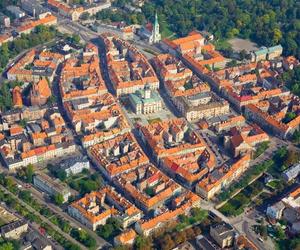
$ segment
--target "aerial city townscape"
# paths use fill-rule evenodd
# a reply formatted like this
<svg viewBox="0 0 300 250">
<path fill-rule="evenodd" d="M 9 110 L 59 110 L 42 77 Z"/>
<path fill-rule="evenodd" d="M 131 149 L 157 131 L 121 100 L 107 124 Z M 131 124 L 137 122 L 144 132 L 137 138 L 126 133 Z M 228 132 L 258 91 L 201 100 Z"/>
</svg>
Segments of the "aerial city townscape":
<svg viewBox="0 0 300 250">
<path fill-rule="evenodd" d="M 49 250 L 53 249 L 80 250 L 112 249 L 119 250 L 217 250 L 221 249 L 278 250 L 300 249 L 300 2 L 296 0 L 105 0 L 0 0 L 0 250 Z"/>
</svg>

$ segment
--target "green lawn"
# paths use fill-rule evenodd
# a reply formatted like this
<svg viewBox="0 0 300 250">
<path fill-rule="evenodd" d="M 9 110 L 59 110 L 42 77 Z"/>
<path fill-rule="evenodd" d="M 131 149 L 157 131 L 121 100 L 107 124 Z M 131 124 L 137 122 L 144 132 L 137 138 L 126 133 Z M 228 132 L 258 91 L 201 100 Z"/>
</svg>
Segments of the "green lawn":
<svg viewBox="0 0 300 250">
<path fill-rule="evenodd" d="M 232 48 L 232 46 L 228 41 L 223 39 L 219 39 L 219 40 L 213 42 L 214 46 L 215 44 L 216 50 L 227 50 Z"/>
<path fill-rule="evenodd" d="M 161 28 L 161 35 L 162 39 L 167 38 L 172 38 L 170 37 L 175 38 L 176 38 L 176 34 L 169 29 L 168 25 L 162 25 Z"/>
<path fill-rule="evenodd" d="M 273 180 L 269 182 L 265 185 L 275 190 L 276 189 L 280 186 L 280 180 Z"/>
</svg>

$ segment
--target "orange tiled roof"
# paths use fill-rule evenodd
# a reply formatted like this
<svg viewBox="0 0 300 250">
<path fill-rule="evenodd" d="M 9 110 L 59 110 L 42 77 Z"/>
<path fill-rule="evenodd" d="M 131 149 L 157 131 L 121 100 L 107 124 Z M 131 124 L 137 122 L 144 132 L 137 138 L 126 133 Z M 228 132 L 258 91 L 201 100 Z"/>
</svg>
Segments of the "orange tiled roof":
<svg viewBox="0 0 300 250">
<path fill-rule="evenodd" d="M 200 181 L 198 184 L 199 187 L 207 192 L 208 192 L 217 186 L 221 185 L 221 183 L 232 177 L 240 168 L 244 167 L 245 164 L 249 163 L 249 162 L 251 158 L 250 154 L 245 154 L 247 155 L 242 156 L 237 162 L 233 164 L 227 172 L 225 172 L 221 178 L 217 180 L 211 180 L 210 177 L 208 177 Z"/>
<path fill-rule="evenodd" d="M 42 78 L 38 83 L 33 85 L 33 88 L 36 93 L 39 93 L 40 96 L 44 98 L 49 98 L 51 95 L 51 90 L 47 81 L 45 78 Z"/>
<path fill-rule="evenodd" d="M 191 133 L 191 140 L 193 140 L 193 144 L 189 143 L 183 143 L 175 147 L 167 149 L 164 147 L 163 138 L 164 131 L 169 131 L 170 127 L 176 128 L 182 130 L 187 126 L 186 120 L 182 118 L 180 119 L 173 119 L 156 123 L 141 127 L 141 132 L 156 155 L 161 156 L 165 154 L 171 155 L 172 154 L 177 154 L 183 151 L 188 149 L 192 149 L 196 150 L 205 147 L 200 138 L 196 133 Z"/>
<path fill-rule="evenodd" d="M 135 139 L 131 133 L 125 133 L 127 134 L 120 135 L 114 138 L 95 145 L 90 147 L 89 151 L 93 158 L 104 168 L 105 168 L 109 175 L 113 176 L 137 167 L 141 165 L 149 162 L 149 160 L 137 143 Z M 121 156 L 118 161 L 111 162 L 104 154 L 104 150 L 109 150 L 114 147 L 118 147 L 120 143 L 125 140 L 130 141 L 131 143 L 131 151 L 125 155 Z"/>
<path fill-rule="evenodd" d="M 50 14 L 45 17 L 37 20 L 36 21 L 32 21 L 28 23 L 26 23 L 17 28 L 18 32 L 23 32 L 27 30 L 31 30 L 40 25 L 44 25 L 56 23 L 57 21 L 57 17 L 51 14 Z"/>
<path fill-rule="evenodd" d="M 16 107 L 22 107 L 23 105 L 21 90 L 22 89 L 18 86 L 16 86 L 13 90 L 12 94 L 13 100 L 13 105 Z"/>
<path fill-rule="evenodd" d="M 124 231 L 124 232 L 117 236 L 117 237 L 121 244 L 125 244 L 134 240 L 137 235 L 135 231 L 132 229 L 131 229 Z"/>
</svg>

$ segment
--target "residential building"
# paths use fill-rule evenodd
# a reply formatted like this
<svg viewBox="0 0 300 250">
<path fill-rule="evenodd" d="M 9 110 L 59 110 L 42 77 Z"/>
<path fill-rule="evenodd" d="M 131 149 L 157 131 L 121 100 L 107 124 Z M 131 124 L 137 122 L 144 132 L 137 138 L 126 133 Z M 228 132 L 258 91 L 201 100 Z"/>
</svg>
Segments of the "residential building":
<svg viewBox="0 0 300 250">
<path fill-rule="evenodd" d="M 121 174 L 113 179 L 114 184 L 120 188 L 120 190 L 123 190 L 125 196 L 127 196 L 136 202 L 137 206 L 147 213 L 150 211 L 154 211 L 165 204 L 168 201 L 177 195 L 181 193 L 182 189 L 176 182 L 169 178 L 151 164 L 146 164 L 126 173 Z"/>
<path fill-rule="evenodd" d="M 47 175 L 43 173 L 39 173 L 33 177 L 33 183 L 37 188 L 51 196 L 60 195 L 62 195 L 64 202 L 66 202 L 70 196 L 71 194 L 69 189 L 65 184 L 61 182 L 57 179 L 53 179 Z"/>
<path fill-rule="evenodd" d="M 114 97 L 111 94 L 107 93 L 106 94 L 95 96 L 97 97 L 83 97 L 79 99 L 72 100 L 64 102 L 64 107 L 66 111 L 68 117 L 72 122 L 73 125 L 76 132 L 83 135 L 81 139 L 82 145 L 86 148 L 106 140 L 112 139 L 117 136 L 126 133 L 130 131 L 130 127 L 128 122 L 121 108 Z"/>
<path fill-rule="evenodd" d="M 50 8 L 54 11 L 59 13 L 61 15 L 71 19 L 73 21 L 78 21 L 81 15 L 84 11 L 84 8 L 82 7 L 76 7 L 74 8 L 70 6 L 64 2 L 59 0 L 47 0 L 47 3 Z"/>
<path fill-rule="evenodd" d="M 122 38 L 125 40 L 133 40 L 134 38 L 134 27 L 130 26 L 127 26 L 121 29 L 122 33 Z"/>
<path fill-rule="evenodd" d="M 281 45 L 277 45 L 272 47 L 266 48 L 268 47 L 263 47 L 258 50 L 251 53 L 252 59 L 251 57 L 251 61 L 256 62 L 264 60 L 271 60 L 280 56 L 282 56 L 281 55 L 283 51 L 283 47 Z"/>
<path fill-rule="evenodd" d="M 70 58 L 64 61 L 60 77 L 60 81 L 59 86 L 63 101 L 66 101 L 78 99 L 85 97 L 96 97 L 103 94 L 108 93 L 103 79 L 101 74 L 99 57 L 98 54 L 98 49 L 96 45 L 90 43 L 87 44 L 82 53 L 80 53 L 76 56 Z"/>
<path fill-rule="evenodd" d="M 138 233 L 142 235 L 147 236 L 151 235 L 155 230 L 160 230 L 158 229 L 166 224 L 166 223 L 177 219 L 179 215 L 188 215 L 193 207 L 200 207 L 200 203 L 201 201 L 200 197 L 189 191 L 186 191 L 186 192 L 177 197 L 173 204 L 172 208 L 163 212 L 155 217 L 148 220 L 142 220 L 138 221 L 135 225 L 135 229 Z"/>
<path fill-rule="evenodd" d="M 68 213 L 73 217 L 78 220 L 83 224 L 91 229 L 95 231 L 99 225 L 103 225 L 106 223 L 107 219 L 113 217 L 120 221 L 121 225 L 125 228 L 130 225 L 141 219 L 142 214 L 140 210 L 136 208 L 133 204 L 118 194 L 114 189 L 110 187 L 106 187 L 99 191 L 88 194 L 79 200 L 72 203 L 68 208 Z"/>
<path fill-rule="evenodd" d="M 46 14 L 46 16 L 41 16 L 41 18 L 36 20 L 32 20 L 27 22 L 22 23 L 17 29 L 17 32 L 20 34 L 28 34 L 32 32 L 37 26 L 42 25 L 49 26 L 53 26 L 57 24 L 57 17 L 51 14 Z"/>
<path fill-rule="evenodd" d="M 156 158 L 157 163 L 159 163 L 161 159 L 167 156 L 174 155 L 178 155 L 186 153 L 194 152 L 198 150 L 202 150 L 206 147 L 202 140 L 197 133 L 188 131 L 188 124 L 185 119 L 181 118 L 177 118 L 151 124 L 146 126 L 140 127 L 140 134 L 144 142 L 151 148 L 153 156 Z"/>
<path fill-rule="evenodd" d="M 192 188 L 197 182 L 210 172 L 216 167 L 216 157 L 212 151 L 206 146 L 205 148 L 196 151 L 178 155 L 171 155 L 166 157 L 162 159 L 162 163 L 161 165 L 165 170 L 171 177 L 176 179 L 179 183 L 188 188 Z"/>
<path fill-rule="evenodd" d="M 195 95 L 186 97 L 184 96 L 175 98 L 174 102 L 176 106 L 180 112 L 187 120 L 191 122 L 218 116 L 223 115 L 229 114 L 229 103 L 223 99 L 219 97 L 212 92 L 206 92 L 200 93 Z"/>
<path fill-rule="evenodd" d="M 196 193 L 203 197 L 207 199 L 211 199 L 219 192 L 224 188 L 228 187 L 232 181 L 236 180 L 239 177 L 248 169 L 251 157 L 249 153 L 243 156 L 230 166 L 225 165 L 215 169 L 210 173 L 196 185 Z"/>
<path fill-rule="evenodd" d="M 27 83 L 30 82 L 37 83 L 41 81 L 41 79 L 47 79 L 51 82 L 53 80 L 58 64 L 63 61 L 63 56 L 57 53 L 53 53 L 49 51 L 45 51 L 39 52 L 35 50 L 31 50 L 22 57 L 8 70 L 7 74 L 7 78 L 11 81 L 19 81 Z M 43 87 L 44 82 L 41 82 Z M 50 91 L 45 91 L 48 93 Z"/>
<path fill-rule="evenodd" d="M 286 70 L 292 70 L 297 66 L 299 65 L 299 60 L 297 59 L 293 56 L 291 56 L 283 58 L 283 68 Z"/>
<path fill-rule="evenodd" d="M 137 235 L 135 231 L 133 229 L 129 229 L 123 232 L 119 235 L 114 238 L 114 244 L 115 246 L 124 245 L 132 245 L 134 242 Z"/>
<path fill-rule="evenodd" d="M 103 10 L 107 9 L 111 7 L 111 0 L 105 0 L 103 1 L 93 1 L 96 3 L 92 3 L 88 5 L 86 5 L 85 4 L 84 9 L 83 13 L 87 13 L 92 16 L 97 15 L 95 14 Z"/>
<path fill-rule="evenodd" d="M 180 244 L 171 250 L 196 250 L 196 248 L 188 241 L 185 242 Z"/>
<path fill-rule="evenodd" d="M 12 41 L 13 41 L 13 36 L 9 34 L 2 34 L 4 35 L 0 34 L 0 46 L 1 46 L 5 43 Z"/>
<path fill-rule="evenodd" d="M 254 244 L 254 243 L 249 240 L 245 235 L 240 235 L 236 238 L 235 242 L 235 246 L 234 246 L 235 248 L 240 250 L 244 249 L 253 250 L 258 250 L 258 249 Z"/>
<path fill-rule="evenodd" d="M 192 71 L 185 66 L 182 61 L 169 54 L 162 54 L 154 58 L 153 61 L 154 66 L 164 84 L 164 87 L 169 97 L 180 112 L 188 121 L 196 121 L 200 119 L 215 117 L 221 115 L 229 114 L 229 103 L 211 92 L 210 86 L 195 75 L 193 75 Z"/>
<path fill-rule="evenodd" d="M 300 205 L 300 188 L 298 185 L 296 189 L 295 189 L 283 198 L 282 201 L 287 207 L 292 208 L 298 213 L 298 212 Z"/>
<path fill-rule="evenodd" d="M 129 43 L 110 33 L 105 33 L 100 36 L 106 48 L 106 59 L 108 67 L 108 71 L 110 79 L 113 85 L 114 90 L 117 96 L 133 93 L 138 90 L 143 89 L 147 84 L 152 90 L 159 89 L 159 82 L 154 71 L 152 67 L 145 56 L 139 51 Z"/>
<path fill-rule="evenodd" d="M 110 179 L 124 172 L 129 171 L 149 162 L 149 160 L 134 138 L 133 134 L 129 133 L 125 133 L 127 134 L 120 135 L 114 138 L 92 146 L 88 150 L 88 154 L 94 163 L 106 177 Z"/>
</svg>

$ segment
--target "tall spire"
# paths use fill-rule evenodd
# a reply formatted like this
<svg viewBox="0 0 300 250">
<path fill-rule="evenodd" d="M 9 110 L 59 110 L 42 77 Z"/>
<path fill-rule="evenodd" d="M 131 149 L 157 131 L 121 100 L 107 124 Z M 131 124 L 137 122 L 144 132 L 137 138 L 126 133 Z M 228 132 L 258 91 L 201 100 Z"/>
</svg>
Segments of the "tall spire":
<svg viewBox="0 0 300 250">
<path fill-rule="evenodd" d="M 153 30 L 152 34 L 153 38 L 153 42 L 156 43 L 160 41 L 161 39 L 159 24 L 158 19 L 157 11 L 156 10 L 155 17 L 155 21 Z"/>
<path fill-rule="evenodd" d="M 158 23 L 158 17 L 157 12 L 156 10 L 155 17 L 155 22 L 154 26 L 157 27 Z"/>
</svg>

